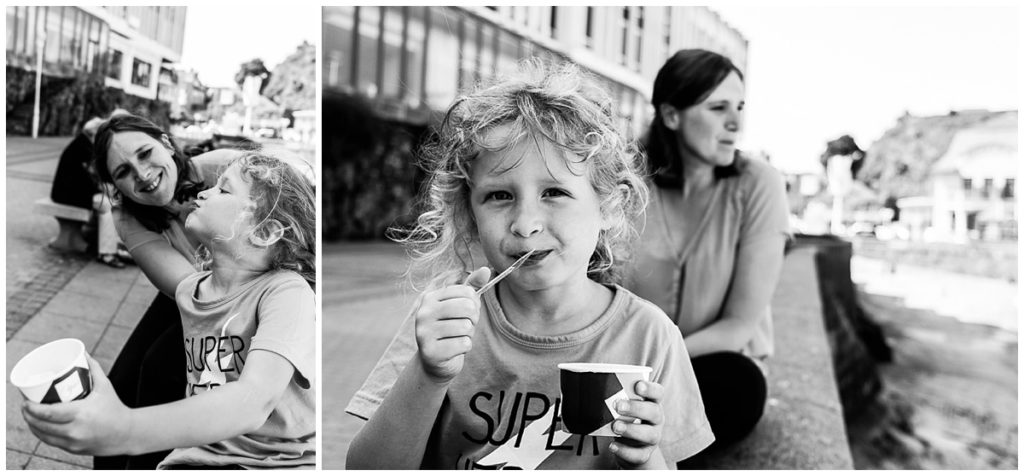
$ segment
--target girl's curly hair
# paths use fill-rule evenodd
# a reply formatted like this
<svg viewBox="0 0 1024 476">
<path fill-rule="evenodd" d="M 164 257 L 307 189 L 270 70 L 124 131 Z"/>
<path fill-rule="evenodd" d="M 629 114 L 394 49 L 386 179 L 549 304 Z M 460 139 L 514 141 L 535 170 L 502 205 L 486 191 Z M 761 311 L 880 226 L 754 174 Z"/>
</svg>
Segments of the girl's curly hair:
<svg viewBox="0 0 1024 476">
<path fill-rule="evenodd" d="M 263 151 L 246 154 L 234 160 L 229 166 L 239 165 L 241 177 L 251 184 L 250 195 L 252 206 L 241 219 L 249 219 L 254 225 L 249 232 L 248 241 L 257 247 L 270 247 L 272 251 L 270 270 L 282 269 L 294 271 L 303 277 L 311 286 L 315 288 L 315 276 L 316 238 L 315 189 L 310 175 L 299 171 L 298 167 L 305 164 L 294 164 Z M 209 250 L 201 245 L 198 258 L 202 268 L 208 269 L 211 262 Z"/>
<path fill-rule="evenodd" d="M 642 214 L 647 204 L 648 190 L 641 175 L 643 160 L 632 141 L 625 141 L 615 128 L 611 98 L 573 63 L 554 64 L 531 59 L 521 62 L 515 74 L 507 75 L 490 85 L 482 85 L 473 92 L 456 99 L 431 137 L 420 149 L 421 165 L 429 174 L 418 203 L 420 213 L 415 225 L 408 229 L 390 228 L 388 237 L 409 247 L 412 260 L 407 276 L 415 287 L 438 287 L 454 282 L 472 268 L 472 247 L 477 241 L 476 224 L 469 205 L 470 181 L 469 168 L 480 152 L 508 150 L 524 140 L 550 142 L 573 158 L 566 164 L 573 173 L 580 169 L 569 165 L 582 165 L 601 202 L 601 210 L 614 224 L 600 235 L 588 267 L 588 276 L 597 282 L 609 284 L 619 280 L 619 266 L 629 254 L 631 241 L 639 235 L 634 218 Z M 488 134 L 499 125 L 509 125 L 510 132 L 500 139 Z"/>
</svg>

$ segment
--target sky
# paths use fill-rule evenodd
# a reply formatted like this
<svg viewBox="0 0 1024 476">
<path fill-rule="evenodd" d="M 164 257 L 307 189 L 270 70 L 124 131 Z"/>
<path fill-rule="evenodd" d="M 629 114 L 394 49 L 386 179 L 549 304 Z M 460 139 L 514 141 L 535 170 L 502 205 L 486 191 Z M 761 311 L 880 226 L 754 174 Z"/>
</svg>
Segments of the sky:
<svg viewBox="0 0 1024 476">
<path fill-rule="evenodd" d="M 187 12 L 181 63 L 197 71 L 200 79 L 206 86 L 228 86 L 234 84 L 234 76 L 241 64 L 255 58 L 262 59 L 266 67 L 271 70 L 293 52 L 304 40 L 318 45 L 320 38 L 320 6 L 316 4 L 309 5 L 293 1 L 284 1 L 254 5 L 234 3 L 226 4 L 209 1 L 202 3 L 190 3 Z"/>
<path fill-rule="evenodd" d="M 828 141 L 849 133 L 864 151 L 907 111 L 914 115 L 939 115 L 962 109 L 1017 110 L 1019 97 L 1020 13 L 1014 6 L 965 7 L 961 6 L 770 7 L 728 4 L 710 6 L 749 40 L 748 55 L 745 135 L 741 149 L 767 151 L 776 165 L 787 172 L 813 171 L 820 167 L 818 159 Z"/>
</svg>

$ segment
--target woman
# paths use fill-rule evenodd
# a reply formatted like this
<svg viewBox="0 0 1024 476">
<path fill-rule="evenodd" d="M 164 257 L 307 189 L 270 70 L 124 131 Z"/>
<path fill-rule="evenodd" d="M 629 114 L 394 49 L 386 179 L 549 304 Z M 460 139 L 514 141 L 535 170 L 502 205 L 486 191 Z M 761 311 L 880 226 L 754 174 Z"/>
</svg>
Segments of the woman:
<svg viewBox="0 0 1024 476">
<path fill-rule="evenodd" d="M 627 288 L 661 307 L 677 324 L 684 337 L 716 442 L 707 451 L 729 445 L 749 434 L 762 415 L 767 395 L 764 360 L 773 352 L 770 300 L 780 274 L 788 226 L 785 190 L 781 175 L 765 163 L 738 155 L 735 145 L 742 127 L 744 88 L 742 72 L 728 59 L 710 51 L 693 49 L 676 52 L 663 66 L 655 79 L 652 101 L 656 113 L 645 142 L 652 177 L 651 198 L 637 254 L 627 273 Z"/>
<path fill-rule="evenodd" d="M 184 223 L 198 192 L 214 185 L 222 168 L 238 155 L 240 151 L 216 150 L 190 159 L 184 155 L 171 137 L 148 119 L 125 114 L 112 117 L 98 129 L 94 143 L 94 166 L 99 177 L 116 205 L 114 212 L 115 227 L 133 259 L 160 292 L 135 328 L 109 372 L 109 377 L 120 399 L 131 408 L 165 403 L 183 398 L 186 384 L 182 364 L 182 323 L 173 297 L 179 281 L 196 271 L 193 265 L 197 242 L 185 233 Z M 153 469 L 168 451 L 139 456 L 97 457 L 94 461 L 94 469 Z"/>
</svg>

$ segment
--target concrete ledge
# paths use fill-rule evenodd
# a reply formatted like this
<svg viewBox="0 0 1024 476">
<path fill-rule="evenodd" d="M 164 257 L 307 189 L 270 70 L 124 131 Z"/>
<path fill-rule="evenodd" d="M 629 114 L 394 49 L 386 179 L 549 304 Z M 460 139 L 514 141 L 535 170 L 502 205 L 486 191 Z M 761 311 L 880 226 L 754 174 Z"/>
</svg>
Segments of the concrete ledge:
<svg viewBox="0 0 1024 476">
<path fill-rule="evenodd" d="M 799 247 L 788 254 L 772 303 L 775 332 L 775 355 L 769 361 L 768 404 L 761 422 L 746 439 L 707 458 L 709 469 L 853 469 L 830 345 L 824 322 L 815 259 L 816 249 Z"/>
</svg>

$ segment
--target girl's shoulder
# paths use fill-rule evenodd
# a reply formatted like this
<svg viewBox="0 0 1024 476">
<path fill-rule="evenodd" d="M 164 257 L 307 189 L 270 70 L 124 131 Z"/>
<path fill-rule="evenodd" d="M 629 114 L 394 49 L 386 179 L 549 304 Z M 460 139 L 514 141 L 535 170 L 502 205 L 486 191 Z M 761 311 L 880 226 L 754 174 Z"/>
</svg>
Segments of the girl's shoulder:
<svg viewBox="0 0 1024 476">
<path fill-rule="evenodd" d="M 653 303 L 637 295 L 620 285 L 615 285 L 616 300 L 620 302 L 621 321 L 631 330 L 627 332 L 637 332 L 647 334 L 659 335 L 669 330 L 676 330 L 677 326 L 663 310 Z"/>
</svg>

